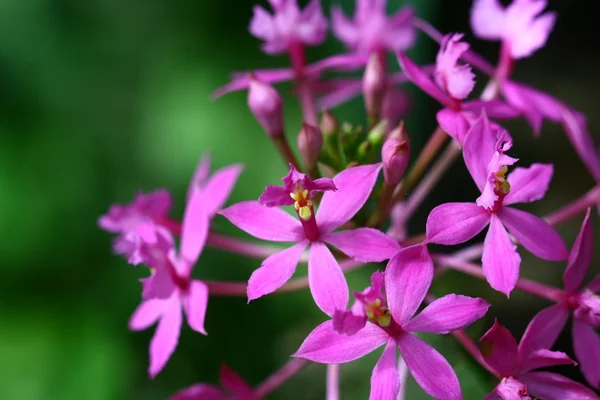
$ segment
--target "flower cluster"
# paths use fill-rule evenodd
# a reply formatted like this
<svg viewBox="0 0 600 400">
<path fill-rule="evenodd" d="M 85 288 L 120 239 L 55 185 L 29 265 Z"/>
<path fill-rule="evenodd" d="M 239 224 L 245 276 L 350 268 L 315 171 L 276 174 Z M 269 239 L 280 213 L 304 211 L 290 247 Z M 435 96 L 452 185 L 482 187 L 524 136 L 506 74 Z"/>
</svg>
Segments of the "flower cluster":
<svg viewBox="0 0 600 400">
<path fill-rule="evenodd" d="M 262 43 L 261 49 L 269 55 L 288 54 L 291 67 L 234 73 L 232 81 L 215 92 L 216 98 L 235 90 L 248 90 L 248 107 L 290 169 L 280 185 L 268 185 L 259 198 L 224 206 L 243 168 L 235 164 L 210 173 L 210 161 L 204 156 L 190 182 L 182 221 L 169 216 L 172 200 L 167 189 L 137 195 L 130 205 L 115 205 L 97 222 L 102 229 L 118 235 L 113 244 L 114 252 L 125 257 L 130 264 L 149 267 L 149 277 L 142 279 L 142 301 L 129 320 L 130 329 L 139 330 L 158 324 L 150 344 L 149 376 L 154 377 L 164 368 L 177 346 L 184 314 L 191 329 L 207 336 L 204 322 L 210 295 L 246 296 L 249 302 L 274 293 L 308 288 L 316 305 L 328 319 L 311 331 L 286 365 L 254 388 L 226 366 L 221 367 L 221 387 L 198 383 L 173 395 L 173 400 L 228 399 L 261 400 L 309 362 L 327 364 L 328 400 L 339 399 L 339 365 L 385 347 L 370 376 L 370 400 L 404 399 L 406 370 L 429 396 L 443 400 L 463 399 L 459 378 L 443 355 L 421 338 L 421 334 L 453 334 L 471 355 L 499 381 L 485 399 L 600 399 L 594 390 L 600 389 L 600 276 L 582 288 L 594 249 L 591 207 L 600 202 L 599 185 L 544 219 L 513 206 L 540 200 L 548 193 L 554 166 L 537 162 L 527 167 L 517 166 L 519 149 L 502 123 L 509 119 L 524 118 L 537 136 L 545 119 L 561 124 L 582 162 L 600 186 L 600 155 L 587 129 L 584 115 L 546 92 L 512 80 L 516 62 L 543 48 L 554 26 L 557 14 L 545 10 L 547 0 L 515 0 L 505 7 L 497 0 L 474 0 L 470 17 L 472 31 L 478 38 L 501 41 L 498 64 L 494 66 L 474 52 L 462 33 L 441 34 L 407 6 L 388 16 L 386 0 L 356 0 L 355 14 L 349 18 L 338 5 L 331 10 L 331 30 L 349 51 L 307 64 L 306 47 L 319 45 L 327 38 L 328 22 L 318 0 L 312 0 L 302 9 L 295 0 L 269 0 L 270 10 L 256 5 L 249 29 Z M 462 329 L 487 315 L 490 305 L 483 299 L 451 293 L 436 299 L 429 290 L 435 277 L 451 268 L 485 279 L 493 289 L 509 297 L 513 289 L 522 290 L 556 303 L 534 316 L 518 345 L 510 331 L 496 320 L 477 346 Z M 438 205 L 430 211 L 423 233 L 409 236 L 408 221 L 449 167 L 460 157 L 481 195 L 475 199 Z M 193 279 L 192 272 L 206 245 L 261 261 L 246 283 Z M 402 89 L 412 83 L 441 105 L 434 118 L 438 126 L 412 164 L 410 138 L 402 120 L 410 119 L 408 95 Z M 563 290 L 521 278 L 519 246 L 545 261 L 567 261 Z M 301 104 L 303 118 L 297 140 L 300 159 L 289 144 L 282 97 L 272 85 L 291 80 Z M 414 46 L 419 30 L 440 44 L 434 63 L 420 66 L 405 54 Z M 360 95 L 364 99 L 365 120 L 340 123 L 330 109 Z M 281 247 L 220 235 L 210 223 L 218 216 L 258 240 L 292 244 Z M 366 290 L 351 292 L 344 273 L 369 264 L 378 265 Z M 570 251 L 554 226 L 586 212 L 581 229 Z M 574 356 L 551 350 L 571 314 Z M 589 387 L 553 372 L 533 371 L 556 365 L 579 366 Z M 438 253 L 435 245 L 454 246 L 475 239 L 487 227 L 484 241 L 453 253 Z M 479 97 L 473 97 L 476 79 L 490 79 Z M 307 278 L 292 279 L 300 264 L 307 264 Z M 388 66 L 387 53 L 393 54 L 397 63 Z M 362 77 L 341 74 L 355 71 L 362 71 Z"/>
</svg>

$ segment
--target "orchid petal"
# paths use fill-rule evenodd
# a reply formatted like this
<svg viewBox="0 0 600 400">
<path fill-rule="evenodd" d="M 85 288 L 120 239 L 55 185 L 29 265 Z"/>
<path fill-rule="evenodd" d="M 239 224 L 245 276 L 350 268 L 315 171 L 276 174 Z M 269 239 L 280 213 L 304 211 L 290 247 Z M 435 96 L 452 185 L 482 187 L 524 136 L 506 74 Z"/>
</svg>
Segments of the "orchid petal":
<svg viewBox="0 0 600 400">
<path fill-rule="evenodd" d="M 521 111 L 513 106 L 501 100 L 471 100 L 462 104 L 462 110 L 471 112 L 477 115 L 481 114 L 484 109 L 488 117 L 503 120 L 516 118 L 521 115 Z"/>
<path fill-rule="evenodd" d="M 151 270 L 152 272 L 148 278 L 139 279 L 143 286 L 142 294 L 142 298 L 146 300 L 154 298 L 161 299 L 166 299 L 170 297 L 177 288 L 167 265 L 159 265 Z"/>
<path fill-rule="evenodd" d="M 226 365 L 222 365 L 219 372 L 219 380 L 223 388 L 225 388 L 228 392 L 241 400 L 248 400 L 254 398 L 253 389 L 239 374 L 230 368 Z"/>
<path fill-rule="evenodd" d="M 577 363 L 570 358 L 566 353 L 544 349 L 539 349 L 529 354 L 525 360 L 521 360 L 520 367 L 521 371 L 525 372 L 541 368 L 562 365 L 577 365 Z"/>
<path fill-rule="evenodd" d="M 594 246 L 593 231 L 590 219 L 590 209 L 588 209 L 580 230 L 570 253 L 568 265 L 564 273 L 563 278 L 566 290 L 572 292 L 576 291 L 581 285 L 584 279 L 592 259 Z"/>
<path fill-rule="evenodd" d="M 477 37 L 490 40 L 499 39 L 501 38 L 504 30 L 505 22 L 505 10 L 502 5 L 498 0 L 476 0 L 473 4 L 470 17 L 470 21 L 473 31 Z"/>
<path fill-rule="evenodd" d="M 427 219 L 426 228 L 426 236 L 428 242 L 446 245 L 454 245 L 466 242 L 471 239 L 479 233 L 489 224 L 490 218 L 490 214 L 484 209 L 478 206 L 474 203 L 447 203 L 436 207 L 430 213 Z"/>
<path fill-rule="evenodd" d="M 209 290 L 207 285 L 200 281 L 195 280 L 190 282 L 187 295 L 184 296 L 183 301 L 183 306 L 187 319 L 188 325 L 195 331 L 207 335 L 204 325 L 209 296 Z"/>
<path fill-rule="evenodd" d="M 295 271 L 301 255 L 308 245 L 308 241 L 303 241 L 291 247 L 276 253 L 270 256 L 262 262 L 260 267 L 253 272 L 248 283 L 247 293 L 249 302 L 263 296 L 271 293 L 278 289 L 282 286 L 291 278 Z"/>
<path fill-rule="evenodd" d="M 566 322 L 569 316 L 569 310 L 564 304 L 560 303 L 541 310 L 535 315 L 527 327 L 523 335 L 519 344 L 519 355 L 521 359 L 525 359 L 530 354 L 536 350 L 541 349 L 548 349 L 552 347 L 556 341 Z"/>
<path fill-rule="evenodd" d="M 451 108 L 451 99 L 442 92 L 428 75 L 403 52 L 397 52 L 398 60 L 403 71 L 410 80 L 421 89 L 440 103 L 447 108 Z"/>
<path fill-rule="evenodd" d="M 482 355 L 487 363 L 497 372 L 503 376 L 509 376 L 516 370 L 518 358 L 518 352 L 517 343 L 510 331 L 496 320 L 493 326 L 481 337 L 479 346 Z"/>
<path fill-rule="evenodd" d="M 567 135 L 580 158 L 596 182 L 600 182 L 600 155 L 589 131 L 587 127 L 587 123 L 584 115 L 576 112 L 563 105 L 560 109 L 564 128 Z"/>
<path fill-rule="evenodd" d="M 380 262 L 391 258 L 400 251 L 401 247 L 395 239 L 376 229 L 370 228 L 359 228 L 323 235 L 322 240 L 335 246 L 348 256 L 360 262 Z"/>
<path fill-rule="evenodd" d="M 504 378 L 503 377 L 497 387 L 496 390 L 502 400 L 520 400 L 529 398 L 528 393 L 527 386 L 518 380 L 512 377 Z"/>
<path fill-rule="evenodd" d="M 408 322 L 414 315 L 428 291 L 433 279 L 433 262 L 425 245 L 415 245 L 402 250 L 389 261 L 386 269 L 385 290 L 390 311 L 395 321 L 401 326 Z"/>
<path fill-rule="evenodd" d="M 485 300 L 478 298 L 473 298 L 461 295 L 449 294 L 434 301 L 409 322 L 403 325 L 403 329 L 409 332 L 420 332 L 442 334 L 446 334 L 458 329 L 464 328 L 484 316 L 490 306 Z"/>
<path fill-rule="evenodd" d="M 232 165 L 215 171 L 203 187 L 204 199 L 204 205 L 207 215 L 211 216 L 221 209 L 229 197 L 243 169 L 243 165 Z"/>
<path fill-rule="evenodd" d="M 349 297 L 349 292 L 345 277 L 339 265 L 331 252 L 323 242 L 314 242 L 310 245 L 308 265 L 308 272 L 309 286 L 314 300 L 318 307 L 328 315 L 333 316 L 336 310 L 342 310 L 347 308 Z"/>
<path fill-rule="evenodd" d="M 185 266 L 189 269 L 195 264 L 206 242 L 208 234 L 210 222 L 209 217 L 205 208 L 204 203 L 206 200 L 204 193 L 201 189 L 196 188 L 191 191 L 184 215 L 182 224 L 180 250 L 180 255 L 184 262 Z M 183 274 L 190 271 L 177 271 Z"/>
<path fill-rule="evenodd" d="M 264 240 L 280 242 L 296 242 L 304 239 L 304 234 L 300 222 L 295 219 L 284 211 L 278 208 L 270 208 L 262 206 L 256 201 L 247 201 L 235 204 L 219 212 L 233 224 L 244 231 L 257 238 Z"/>
<path fill-rule="evenodd" d="M 135 310 L 129 321 L 129 329 L 136 331 L 146 329 L 158 321 L 167 306 L 167 302 L 163 299 L 153 298 L 142 302 Z"/>
<path fill-rule="evenodd" d="M 488 179 L 488 166 L 496 150 L 497 137 L 491 128 L 490 123 L 484 111 L 482 114 L 472 125 L 465 137 L 463 145 L 463 155 L 465 163 L 473 179 L 480 191 L 482 192 Z"/>
<path fill-rule="evenodd" d="M 516 250 L 516 246 L 512 242 L 501 221 L 496 215 L 492 215 L 490 222 L 490 228 L 485 238 L 482 259 L 482 271 L 490 285 L 494 289 L 503 293 L 508 297 L 515 286 L 519 276 L 519 268 L 521 259 Z"/>
<path fill-rule="evenodd" d="M 368 199 L 375 184 L 382 164 L 371 164 L 350 168 L 341 172 L 333 178 L 337 191 L 329 191 L 324 194 L 316 216 L 317 221 L 322 233 L 327 233 L 332 231 L 339 227 L 351 219 L 362 207 Z"/>
<path fill-rule="evenodd" d="M 312 331 L 304 341 L 298 350 L 293 356 L 307 359 L 314 362 L 329 364 L 336 364 L 343 363 L 355 360 L 373 351 L 387 342 L 390 336 L 377 325 L 369 323 L 362 329 L 352 336 L 341 335 L 333 329 L 333 322 L 330 320 L 321 324 Z"/>
<path fill-rule="evenodd" d="M 528 251 L 540 258 L 551 261 L 560 261 L 568 258 L 568 251 L 560 235 L 546 222 L 540 218 L 526 212 L 512 208 L 506 207 L 499 212 L 499 216 L 503 223 L 510 232 Z"/>
<path fill-rule="evenodd" d="M 206 384 L 200 383 L 181 390 L 174 395 L 169 398 L 169 400 L 228 400 L 228 397 L 223 394 L 219 388 L 213 385 Z"/>
<path fill-rule="evenodd" d="M 182 312 L 178 292 L 169 299 L 165 300 L 167 303 L 150 344 L 150 363 L 148 371 L 151 377 L 155 377 L 164 367 L 176 348 L 179 338 L 180 330 L 182 322 Z"/>
<path fill-rule="evenodd" d="M 533 394 L 546 400 L 597 400 L 598 396 L 591 390 L 583 385 L 556 373 L 544 372 L 531 372 L 518 377 L 522 382 L 527 385 L 528 391 Z"/>
<path fill-rule="evenodd" d="M 400 390 L 400 378 L 397 361 L 396 352 L 396 343 L 390 339 L 387 344 L 379 360 L 373 370 L 371 377 L 371 387 L 369 400 L 396 399 Z"/>
<path fill-rule="evenodd" d="M 403 358 L 411 374 L 423 390 L 428 394 L 436 399 L 443 400 L 462 400 L 462 396 L 459 382 L 455 373 L 450 365 L 445 358 L 432 347 L 412 334 L 406 333 L 397 338 L 397 343 Z"/>
<path fill-rule="evenodd" d="M 600 388 L 600 368 L 598 368 L 600 360 L 600 336 L 592 326 L 575 318 L 573 321 L 573 345 L 574 351 L 584 376 L 590 385 L 598 389 Z"/>
<path fill-rule="evenodd" d="M 504 206 L 517 203 L 527 203 L 542 199 L 547 191 L 553 175 L 553 166 L 550 164 L 540 164 L 536 163 L 527 168 L 523 168 L 519 167 L 510 172 L 507 179 L 510 186 L 510 191 L 505 197 L 503 201 Z"/>
<path fill-rule="evenodd" d="M 467 132 L 469 128 L 469 124 L 462 112 L 444 108 L 435 115 L 438 123 L 443 130 L 454 139 L 458 141 L 462 145 Z"/>
</svg>

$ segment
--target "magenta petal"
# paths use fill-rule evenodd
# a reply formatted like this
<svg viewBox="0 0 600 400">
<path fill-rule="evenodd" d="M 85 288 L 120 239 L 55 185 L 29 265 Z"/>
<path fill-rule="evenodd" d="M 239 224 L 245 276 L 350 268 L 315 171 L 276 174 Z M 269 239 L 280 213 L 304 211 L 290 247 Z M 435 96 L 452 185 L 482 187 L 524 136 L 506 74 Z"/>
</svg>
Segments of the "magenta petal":
<svg viewBox="0 0 600 400">
<path fill-rule="evenodd" d="M 547 400 L 598 400 L 598 396 L 591 390 L 583 385 L 555 373 L 545 372 L 531 372 L 518 377 L 527 387 L 529 393 Z"/>
<path fill-rule="evenodd" d="M 351 219 L 362 207 L 368 199 L 375 184 L 382 164 L 371 164 L 350 168 L 341 172 L 333 178 L 337 191 L 329 191 L 324 194 L 316 216 L 317 222 L 322 233 L 327 233 L 332 231 L 339 227 Z"/>
<path fill-rule="evenodd" d="M 449 294 L 432 302 L 419 314 L 410 321 L 403 325 L 403 329 L 409 332 L 420 332 L 442 334 L 446 334 L 458 329 L 462 329 L 471 324 L 485 315 L 490 305 L 482 299 L 453 294 Z"/>
<path fill-rule="evenodd" d="M 505 119 L 510 119 L 518 117 L 521 113 L 518 109 L 501 100 L 493 100 L 489 101 L 479 100 L 471 100 L 462 104 L 462 109 L 479 115 L 483 109 L 490 118 Z"/>
<path fill-rule="evenodd" d="M 426 228 L 426 236 L 428 242 L 446 245 L 454 245 L 466 242 L 471 239 L 483 230 L 488 224 L 490 219 L 490 215 L 486 210 L 474 203 L 447 203 L 436 207 L 430 213 L 427 219 Z"/>
<path fill-rule="evenodd" d="M 481 116 L 473 123 L 470 129 L 467 133 L 463 145 L 463 155 L 466 166 L 480 191 L 482 192 L 488 179 L 488 166 L 495 152 L 496 148 L 497 137 L 492 130 L 488 119 L 484 111 Z"/>
<path fill-rule="evenodd" d="M 164 311 L 167 304 L 166 300 L 154 298 L 142 302 L 135 310 L 129 321 L 129 328 L 132 330 L 144 330 L 157 322 Z"/>
<path fill-rule="evenodd" d="M 527 395 L 528 391 L 526 385 L 516 379 L 512 377 L 502 378 L 496 389 L 496 391 L 499 395 L 502 400 L 520 400 L 529 398 Z"/>
<path fill-rule="evenodd" d="M 211 216 L 221 209 L 229 197 L 243 169 L 243 166 L 239 165 L 232 165 L 215 171 L 203 187 L 204 197 L 204 205 L 207 215 Z"/>
<path fill-rule="evenodd" d="M 458 141 L 462 145 L 465 136 L 469 128 L 469 124 L 462 112 L 444 108 L 435 115 L 438 123 L 443 130 L 454 139 Z"/>
<path fill-rule="evenodd" d="M 403 52 L 397 52 L 398 60 L 402 69 L 407 77 L 422 90 L 446 107 L 450 108 L 451 104 L 451 99 L 440 90 L 429 76 Z"/>
<path fill-rule="evenodd" d="M 494 40 L 501 38 L 505 28 L 505 10 L 500 1 L 498 0 L 476 0 L 473 4 L 470 16 L 470 21 L 474 34 L 478 37 L 483 39 Z"/>
<path fill-rule="evenodd" d="M 248 302 L 273 292 L 285 284 L 291 278 L 295 271 L 300 257 L 307 246 L 309 242 L 303 241 L 295 245 L 270 256 L 262 262 L 260 267 L 253 272 L 249 280 L 247 288 Z"/>
<path fill-rule="evenodd" d="M 201 189 L 196 188 L 191 192 L 184 215 L 182 225 L 180 251 L 180 255 L 183 260 L 186 267 L 191 269 L 196 262 L 205 244 L 208 235 L 209 227 L 209 217 L 206 211 L 204 204 L 206 200 L 204 193 Z M 183 274 L 190 271 L 178 271 Z"/>
<path fill-rule="evenodd" d="M 330 320 L 321 324 L 312 331 L 302 344 L 298 350 L 293 356 L 307 359 L 315 362 L 329 364 L 336 364 L 343 363 L 355 360 L 373 351 L 387 342 L 390 337 L 386 332 L 376 325 L 369 323 L 361 330 L 354 335 L 350 336 L 341 335 L 333 329 L 333 322 Z"/>
<path fill-rule="evenodd" d="M 386 267 L 385 290 L 390 311 L 394 319 L 399 325 L 403 325 L 411 319 L 426 295 L 433 278 L 433 262 L 427 250 L 426 246 L 418 244 L 404 249 L 391 259 Z"/>
<path fill-rule="evenodd" d="M 187 294 L 183 300 L 183 305 L 189 326 L 195 331 L 207 335 L 204 325 L 205 317 L 207 309 L 209 295 L 209 291 L 207 285 L 200 281 L 195 280 L 190 283 Z"/>
<path fill-rule="evenodd" d="M 173 353 L 177 345 L 179 337 L 182 320 L 181 304 L 179 298 L 179 294 L 175 293 L 170 299 L 166 300 L 167 304 L 150 344 L 150 363 L 148 371 L 150 376 L 154 377 L 162 370 Z"/>
<path fill-rule="evenodd" d="M 309 286 L 314 300 L 318 307 L 328 315 L 333 316 L 336 310 L 343 310 L 347 308 L 349 299 L 349 292 L 345 277 L 338 263 L 333 255 L 323 242 L 314 242 L 310 245 L 308 265 L 308 272 Z"/>
<path fill-rule="evenodd" d="M 588 129 L 586 120 L 584 115 L 571 110 L 567 106 L 562 106 L 560 110 L 562 117 L 564 129 L 568 137 L 580 158 L 596 181 L 600 183 L 600 155 Z"/>
<path fill-rule="evenodd" d="M 278 69 L 257 70 L 250 72 L 238 72 L 233 74 L 232 81 L 214 91 L 211 96 L 214 99 L 218 98 L 228 93 L 248 88 L 250 83 L 250 75 L 262 82 L 271 84 L 291 80 L 294 76 L 294 71 L 290 68 L 282 68 Z"/>
<path fill-rule="evenodd" d="M 462 396 L 459 382 L 455 373 L 450 365 L 445 358 L 432 347 L 412 334 L 404 333 L 396 340 L 403 358 L 411 374 L 423 390 L 428 394 L 438 400 L 462 400 Z"/>
<path fill-rule="evenodd" d="M 588 209 L 580 230 L 570 253 L 568 265 L 564 273 L 563 280 L 567 291 L 576 291 L 581 285 L 586 274 L 592 259 L 594 246 L 592 226 L 590 220 L 590 209 Z"/>
<path fill-rule="evenodd" d="M 290 195 L 290 191 L 286 187 L 274 185 L 267 185 L 264 191 L 259 198 L 259 203 L 264 206 L 269 207 L 286 206 L 294 204 L 294 201 Z"/>
<path fill-rule="evenodd" d="M 568 251 L 560 235 L 546 222 L 540 218 L 526 212 L 512 208 L 506 207 L 500 211 L 499 216 L 503 223 L 510 232 L 528 251 L 540 258 L 551 261 L 560 261 L 568 258 Z"/>
<path fill-rule="evenodd" d="M 239 374 L 227 366 L 226 365 L 222 365 L 219 372 L 219 380 L 223 388 L 224 388 L 237 399 L 244 400 L 254 399 L 253 389 Z"/>
<path fill-rule="evenodd" d="M 353 335 L 360 330 L 363 329 L 367 322 L 367 318 L 364 312 L 358 313 L 353 312 L 354 307 L 350 310 L 336 310 L 332 318 L 334 330 L 339 333 L 350 336 Z M 361 312 L 363 306 L 359 301 L 354 304 L 361 308 Z"/>
<path fill-rule="evenodd" d="M 494 390 L 488 393 L 482 400 L 505 400 L 497 394 L 496 389 L 495 387 Z"/>
<path fill-rule="evenodd" d="M 573 319 L 573 343 L 574 351 L 584 376 L 590 385 L 598 389 L 600 388 L 600 336 L 593 327 L 577 319 Z"/>
<path fill-rule="evenodd" d="M 139 279 L 143 286 L 142 295 L 142 299 L 150 299 L 154 298 L 161 299 L 168 299 L 176 288 L 176 286 L 167 265 L 161 265 L 153 268 L 151 275 L 147 278 Z"/>
<path fill-rule="evenodd" d="M 541 310 L 535 315 L 527 327 L 523 335 L 519 344 L 519 355 L 521 359 L 525 359 L 529 354 L 539 349 L 550 349 L 555 343 L 569 316 L 569 310 L 566 305 L 560 303 Z"/>
<path fill-rule="evenodd" d="M 521 371 L 524 372 L 530 371 L 536 369 L 560 365 L 577 365 L 577 363 L 570 358 L 566 353 L 544 349 L 539 349 L 528 355 L 528 356 L 525 360 L 521 360 L 520 367 Z"/>
<path fill-rule="evenodd" d="M 497 372 L 501 375 L 510 375 L 516 370 L 518 358 L 517 342 L 509 330 L 503 326 L 496 320 L 493 326 L 481 337 L 479 345 L 482 355 L 487 363 Z"/>
<path fill-rule="evenodd" d="M 382 355 L 373 370 L 371 377 L 371 387 L 369 400 L 396 399 L 400 390 L 400 378 L 397 361 L 396 352 L 396 343 L 390 339 L 385 348 Z"/>
<path fill-rule="evenodd" d="M 348 256 L 360 262 L 380 262 L 391 258 L 400 251 L 401 247 L 396 240 L 376 229 L 368 228 L 359 228 L 323 235 L 322 240 L 335 246 Z"/>
<path fill-rule="evenodd" d="M 304 239 L 304 234 L 300 222 L 295 219 L 284 211 L 278 208 L 270 208 L 262 206 L 256 201 L 247 201 L 235 204 L 221 211 L 220 214 L 226 218 L 233 224 L 244 231 L 257 238 L 270 241 L 283 242 L 296 242 Z"/>
<path fill-rule="evenodd" d="M 223 394 L 217 386 L 206 384 L 197 384 L 181 390 L 174 395 L 169 398 L 169 400 L 228 400 L 228 397 Z"/>
<path fill-rule="evenodd" d="M 503 204 L 508 205 L 518 203 L 526 203 L 535 201 L 543 198 L 550 184 L 551 179 L 553 175 L 553 165 L 549 164 L 539 164 L 535 163 L 528 168 L 523 168 L 519 167 L 510 172 L 507 179 L 510 185 L 510 191 L 504 199 Z"/>
<path fill-rule="evenodd" d="M 482 259 L 482 271 L 492 288 L 503 293 L 508 297 L 513 289 L 519 277 L 519 268 L 521 259 L 516 250 L 516 246 L 512 242 L 501 221 L 496 215 L 492 215 L 490 222 L 490 228 L 485 238 Z"/>
</svg>

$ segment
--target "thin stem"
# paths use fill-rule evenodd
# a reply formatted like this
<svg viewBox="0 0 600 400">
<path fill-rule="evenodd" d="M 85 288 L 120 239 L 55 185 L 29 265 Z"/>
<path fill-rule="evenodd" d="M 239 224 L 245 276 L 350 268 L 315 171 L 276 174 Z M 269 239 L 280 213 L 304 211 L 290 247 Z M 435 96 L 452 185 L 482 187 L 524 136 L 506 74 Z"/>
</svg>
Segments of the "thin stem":
<svg viewBox="0 0 600 400">
<path fill-rule="evenodd" d="M 211 232 L 207 239 L 207 245 L 217 249 L 254 258 L 263 259 L 283 250 L 284 248 L 276 246 L 261 244 L 242 240 Z M 308 257 L 304 253 L 300 258 L 300 263 L 308 263 Z"/>
<path fill-rule="evenodd" d="M 327 367 L 326 390 L 326 400 L 339 400 L 339 380 L 340 364 L 328 364 Z"/>
<path fill-rule="evenodd" d="M 299 43 L 290 46 L 289 51 L 290 60 L 295 73 L 295 78 L 298 89 L 298 93 L 305 122 L 313 126 L 318 126 L 317 113 L 311 86 L 309 81 L 306 79 L 305 70 L 306 65 L 303 45 Z"/>
<path fill-rule="evenodd" d="M 299 372 L 302 368 L 308 364 L 308 360 L 299 358 L 295 358 L 290 360 L 265 380 L 256 388 L 255 393 L 256 397 L 260 399 L 265 397 L 283 385 L 288 380 Z"/>
<path fill-rule="evenodd" d="M 569 220 L 577 215 L 585 212 L 588 208 L 600 203 L 600 185 L 597 185 L 583 195 L 579 198 L 561 207 L 557 210 L 551 213 L 544 218 L 550 225 L 555 226 Z"/>
<path fill-rule="evenodd" d="M 291 163 L 296 169 L 300 171 L 301 169 L 300 165 L 295 156 L 285 136 L 282 135 L 272 138 L 274 144 L 277 150 L 281 155 L 284 161 L 287 165 Z"/>
<path fill-rule="evenodd" d="M 515 288 L 528 293 L 544 298 L 553 302 L 559 302 L 563 300 L 565 295 L 564 291 L 560 289 L 552 287 L 533 281 L 521 277 L 516 283 Z M 482 279 L 486 279 L 482 271 L 481 266 L 450 256 L 438 255 L 432 255 L 433 259 L 440 264 L 465 273 Z"/>
<path fill-rule="evenodd" d="M 391 186 L 387 184 L 384 184 L 384 191 L 380 198 L 375 211 L 370 218 L 367 223 L 367 227 L 376 227 L 383 223 L 390 212 L 393 202 L 393 196 L 396 186 Z"/>
</svg>

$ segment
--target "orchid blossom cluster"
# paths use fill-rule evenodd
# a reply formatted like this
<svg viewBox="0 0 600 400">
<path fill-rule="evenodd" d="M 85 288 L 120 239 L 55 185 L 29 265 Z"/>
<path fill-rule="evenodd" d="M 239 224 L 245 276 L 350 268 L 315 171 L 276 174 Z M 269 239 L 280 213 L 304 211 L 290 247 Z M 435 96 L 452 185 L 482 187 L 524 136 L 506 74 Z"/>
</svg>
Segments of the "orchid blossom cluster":
<svg viewBox="0 0 600 400">
<path fill-rule="evenodd" d="M 249 108 L 289 168 L 280 185 L 268 185 L 259 198 L 225 206 L 244 167 L 234 164 L 211 173 L 210 160 L 204 155 L 190 183 L 182 221 L 169 217 L 172 201 L 169 190 L 139 193 L 130 205 L 114 205 L 99 221 L 100 228 L 116 234 L 114 250 L 131 264 L 148 266 L 151 275 L 142 280 L 142 301 L 128 322 L 132 331 L 156 326 L 149 350 L 149 376 L 154 377 L 164 368 L 177 347 L 183 316 L 192 329 L 206 337 L 205 320 L 210 296 L 246 296 L 248 301 L 271 301 L 260 297 L 308 288 L 325 318 L 296 349 L 290 349 L 291 361 L 255 388 L 225 365 L 221 370 L 221 387 L 200 382 L 176 393 L 171 399 L 264 399 L 309 362 L 327 364 L 327 400 L 339 399 L 339 366 L 384 347 L 370 377 L 370 400 L 404 399 L 407 372 L 430 397 L 443 400 L 463 399 L 460 383 L 451 365 L 421 334 L 453 334 L 471 355 L 499 381 L 485 399 L 525 399 L 572 400 L 599 399 L 600 379 L 600 275 L 584 285 L 594 249 L 591 208 L 600 202 L 600 154 L 587 129 L 584 115 L 548 93 L 512 79 L 517 62 L 543 48 L 554 26 L 557 14 L 546 10 L 546 0 L 514 0 L 505 7 L 497 0 L 474 0 L 469 18 L 476 38 L 501 42 L 498 61 L 495 66 L 472 50 L 463 33 L 441 34 L 407 6 L 390 15 L 386 11 L 386 0 L 357 0 L 353 17 L 334 5 L 329 23 L 318 0 L 312 0 L 302 9 L 295 0 L 269 0 L 269 10 L 257 5 L 248 30 L 262 42 L 261 50 L 270 55 L 288 54 L 291 67 L 234 73 L 232 81 L 215 92 L 216 98 L 232 91 L 247 90 Z M 598 185 L 545 218 L 520 210 L 517 205 L 544 199 L 554 173 L 552 164 L 519 164 L 518 132 L 509 133 L 501 124 L 507 119 L 524 118 L 538 136 L 544 119 L 562 125 L 574 149 Z M 490 305 L 485 300 L 452 293 L 436 299 L 429 291 L 434 278 L 451 268 L 485 279 L 492 288 L 508 296 L 517 288 L 555 303 L 534 316 L 520 342 L 497 319 L 476 345 L 462 329 L 487 315 Z M 452 163 L 461 158 L 479 193 L 479 197 L 439 205 L 429 212 L 424 232 L 410 237 L 406 224 Z M 205 246 L 262 260 L 246 282 L 215 282 L 191 277 Z M 435 116 L 438 126 L 412 164 L 410 137 L 402 121 L 412 119 L 407 85 L 415 85 L 441 105 Z M 519 277 L 522 251 L 564 267 L 564 290 Z M 297 141 L 300 158 L 288 143 L 282 97 L 273 85 L 292 81 L 304 115 Z M 440 44 L 434 63 L 419 66 L 405 53 L 413 47 L 420 31 Z M 306 49 L 323 43 L 329 31 L 348 48 L 347 52 L 307 64 Z M 364 120 L 339 123 L 331 109 L 361 95 L 366 109 Z M 344 273 L 376 263 L 368 288 L 351 292 Z M 554 226 L 585 214 L 579 235 L 569 250 Z M 213 218 L 223 218 L 252 237 L 275 246 L 218 234 L 211 225 Z M 572 315 L 573 355 L 551 350 Z M 580 369 L 588 386 L 553 372 L 538 371 L 558 364 Z M 454 246 L 470 241 L 487 228 L 483 242 L 446 254 L 433 245 Z M 489 80 L 479 97 L 474 97 L 475 79 Z M 301 264 L 307 264 L 307 278 L 291 278 Z M 390 73 L 388 57 L 401 69 Z"/>
</svg>

